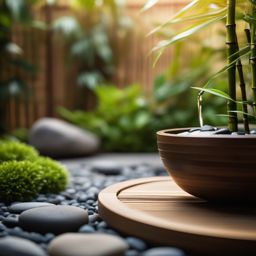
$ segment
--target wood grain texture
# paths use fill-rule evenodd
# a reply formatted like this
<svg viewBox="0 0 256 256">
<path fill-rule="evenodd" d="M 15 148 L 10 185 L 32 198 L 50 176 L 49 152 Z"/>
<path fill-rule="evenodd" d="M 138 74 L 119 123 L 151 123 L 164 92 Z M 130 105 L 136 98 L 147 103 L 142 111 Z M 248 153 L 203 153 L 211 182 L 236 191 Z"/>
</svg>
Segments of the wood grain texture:
<svg viewBox="0 0 256 256">
<path fill-rule="evenodd" d="M 255 156 L 256 148 L 256 136 L 248 136 L 242 135 L 238 136 L 232 135 L 221 135 L 195 136 L 177 135 L 176 133 L 182 132 L 189 129 L 171 129 L 157 132 L 157 141 L 160 156 L 168 172 L 179 186 L 187 192 L 199 197 L 214 201 L 237 202 L 256 203 L 256 160 Z"/>
<path fill-rule="evenodd" d="M 251 206 L 222 206 L 214 205 L 190 195 L 179 188 L 170 177 L 156 177 L 154 178 L 140 179 L 116 184 L 109 187 L 102 191 L 99 195 L 99 211 L 101 216 L 108 224 L 121 231 L 127 234 L 137 236 L 154 243 L 180 247 L 195 255 L 247 255 L 244 253 L 256 253 L 256 208 Z"/>
</svg>

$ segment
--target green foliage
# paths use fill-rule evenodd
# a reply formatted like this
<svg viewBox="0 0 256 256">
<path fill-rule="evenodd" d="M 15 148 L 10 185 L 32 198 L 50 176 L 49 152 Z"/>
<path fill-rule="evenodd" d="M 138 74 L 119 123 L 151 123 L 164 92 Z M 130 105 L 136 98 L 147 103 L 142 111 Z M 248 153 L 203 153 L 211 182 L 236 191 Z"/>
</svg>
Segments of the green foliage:
<svg viewBox="0 0 256 256">
<path fill-rule="evenodd" d="M 246 133 L 250 133 L 248 116 L 255 115 L 256 109 L 256 65 L 254 60 L 256 56 L 256 21 L 256 9 L 254 0 L 230 0 L 226 1 L 222 0 L 193 0 L 176 13 L 171 18 L 157 27 L 150 33 L 161 32 L 168 36 L 156 45 L 153 50 L 158 52 L 156 62 L 167 47 L 185 40 L 192 37 L 207 26 L 211 25 L 226 19 L 226 32 L 226 43 L 224 39 L 222 46 L 226 48 L 226 59 L 224 62 L 228 64 L 212 76 L 210 78 L 207 83 L 201 83 L 205 86 L 201 90 L 196 86 L 193 87 L 200 90 L 198 97 L 201 99 L 205 92 L 226 99 L 227 105 L 228 127 L 233 131 L 237 131 L 239 119 L 236 114 L 243 114 L 242 119 Z M 218 86 L 218 79 L 225 71 L 227 80 L 223 88 L 207 88 L 217 84 Z M 149 0 L 142 10 L 147 10 L 160 1 L 158 0 Z M 200 111 L 199 115 L 202 116 L 200 104 L 201 100 L 198 103 Z M 249 63 L 251 71 L 245 70 Z M 251 91 L 248 90 L 247 84 L 251 85 Z M 204 124 L 201 117 L 200 125 Z"/>
<path fill-rule="evenodd" d="M 33 161 L 34 160 L 38 157 L 38 152 L 32 147 L 25 144 L 13 141 L 2 141 L 4 142 L 0 142 L 0 163 L 1 163 L 5 161 L 10 161 L 14 160 L 18 161 L 29 160 Z"/>
<path fill-rule="evenodd" d="M 49 158 L 45 157 L 40 157 L 35 160 L 35 163 L 41 167 L 43 171 L 43 183 L 42 187 L 40 191 L 42 193 L 57 193 L 64 190 L 68 182 L 68 172 L 66 168 L 59 163 Z"/>
<path fill-rule="evenodd" d="M 28 133 L 29 133 L 28 129 L 24 128 L 17 128 L 19 129 L 15 129 L 8 133 L 7 136 L 15 139 L 21 142 L 27 143 L 28 141 L 28 135 L 29 137 Z"/>
<path fill-rule="evenodd" d="M 134 151 L 155 151 L 154 134 L 157 130 L 159 125 L 156 114 L 149 110 L 146 100 L 142 95 L 141 88 L 137 85 L 129 86 L 123 89 L 119 89 L 114 86 L 107 85 L 105 86 L 101 86 L 96 89 L 96 93 L 98 101 L 98 106 L 94 111 L 90 112 L 78 111 L 72 112 L 65 109 L 59 109 L 62 116 L 71 122 L 83 128 L 89 129 L 99 135 L 102 140 L 104 150 L 109 151 L 129 152 Z"/>
<path fill-rule="evenodd" d="M 212 71 L 211 61 L 221 58 L 222 50 L 213 48 L 203 44 L 201 46 L 202 51 L 199 56 L 193 55 L 190 51 L 187 53 L 186 44 L 180 42 L 174 49 L 172 63 L 166 72 L 158 76 L 154 81 L 152 94 L 149 98 L 144 95 L 139 85 L 132 85 L 121 89 L 107 85 L 98 87 L 95 91 L 96 93 L 98 104 L 95 110 L 90 112 L 78 111 L 69 111 L 65 109 L 59 109 L 60 114 L 67 120 L 85 129 L 88 129 L 96 133 L 102 140 L 104 150 L 109 151 L 127 152 L 138 151 L 156 151 L 155 136 L 156 131 L 169 128 L 182 127 L 198 126 L 197 107 L 197 92 L 190 87 L 206 83 L 208 76 Z M 226 117 L 221 116 L 216 115 L 225 112 L 225 99 L 221 98 L 215 99 L 214 96 L 209 94 L 204 97 L 212 104 L 204 105 L 205 121 L 210 124 L 222 125 L 226 122 Z M 217 89 L 222 89 L 225 84 L 221 76 L 219 76 Z M 198 40 L 191 40 L 190 45 L 192 50 L 196 44 L 198 50 Z M 181 58 L 181 51 L 186 52 L 191 58 Z"/>
<path fill-rule="evenodd" d="M 123 7 L 119 1 L 111 0 L 99 2 L 95 1 L 85 1 L 75 0 L 71 2 L 70 16 L 62 16 L 53 21 L 52 27 L 55 32 L 59 32 L 65 40 L 68 48 L 69 59 L 78 66 L 78 71 L 76 83 L 81 88 L 88 88 L 93 91 L 99 84 L 109 81 L 115 70 L 115 49 L 113 40 L 113 36 L 115 33 L 115 37 L 119 37 L 120 33 L 124 35 L 127 30 L 128 18 L 123 12 Z"/>
<path fill-rule="evenodd" d="M 29 74 L 34 74 L 36 68 L 32 64 L 26 61 L 23 56 L 23 52 L 20 46 L 13 42 L 12 35 L 13 26 L 16 24 L 23 25 L 29 25 L 32 19 L 30 5 L 36 1 L 34 0 L 27 0 L 29 1 L 21 0 L 17 1 L 13 0 L 2 0 L 0 3 L 0 133 L 3 133 L 8 128 L 4 126 L 6 115 L 6 106 L 7 102 L 10 98 L 14 98 L 21 97 L 24 99 L 28 92 L 28 87 L 23 77 L 24 73 Z M 10 70 L 16 71 L 11 74 L 10 76 Z"/>
<path fill-rule="evenodd" d="M 42 181 L 43 171 L 41 167 L 35 163 L 28 161 L 8 161 L 0 164 L 0 199 L 4 201 L 23 201 L 30 200 L 36 197 L 36 196 L 42 187 Z"/>
<path fill-rule="evenodd" d="M 95 110 L 91 112 L 77 111 L 72 112 L 62 108 L 59 111 L 64 118 L 73 123 L 83 128 L 89 129 L 99 135 L 102 140 L 104 150 L 109 151 L 129 152 L 136 151 L 155 151 L 155 133 L 159 127 L 158 117 L 154 112 L 150 110 L 145 98 L 142 96 L 142 92 L 139 85 L 134 85 L 121 89 L 114 87 L 116 86 L 106 85 L 104 86 L 97 87 L 95 91 L 98 99 L 98 105 Z"/>
<path fill-rule="evenodd" d="M 39 157 L 37 152 L 34 148 L 22 143 L 11 141 L 2 141 L 0 144 L 0 199 L 6 201 L 23 201 L 30 200 L 35 197 L 40 193 L 57 193 L 65 189 L 68 182 L 68 172 L 64 166 L 49 158 L 43 157 Z"/>
</svg>

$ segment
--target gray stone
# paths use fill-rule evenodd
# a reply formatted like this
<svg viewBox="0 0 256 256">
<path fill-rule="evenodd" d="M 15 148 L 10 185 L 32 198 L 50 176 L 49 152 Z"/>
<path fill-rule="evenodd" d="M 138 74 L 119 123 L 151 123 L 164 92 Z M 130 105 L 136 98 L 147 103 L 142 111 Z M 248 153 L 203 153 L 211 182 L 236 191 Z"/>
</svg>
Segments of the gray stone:
<svg viewBox="0 0 256 256">
<path fill-rule="evenodd" d="M 256 134 L 256 129 L 252 129 L 250 132 L 250 134 L 256 135 L 254 134 Z"/>
<path fill-rule="evenodd" d="M 66 232 L 73 232 L 77 231 L 83 225 L 88 224 L 88 215 L 87 211 L 77 207 L 71 206 L 45 206 L 47 207 L 36 208 L 32 209 L 22 212 L 19 218 L 19 225 L 25 230 L 37 232 L 42 233 L 49 233 L 60 234 Z"/>
<path fill-rule="evenodd" d="M 141 255 L 144 256 L 185 256 L 184 252 L 179 249 L 171 247 L 157 247 L 148 250 Z"/>
<path fill-rule="evenodd" d="M 128 252 L 124 255 L 127 256 L 140 256 L 141 255 L 140 252 L 139 252 L 135 250 L 131 250 L 127 251 Z"/>
<path fill-rule="evenodd" d="M 81 233 L 94 233 L 95 231 L 95 230 L 92 226 L 88 225 L 85 225 L 83 226 L 79 229 L 80 234 Z"/>
<path fill-rule="evenodd" d="M 217 129 L 218 128 L 209 125 L 205 125 L 203 126 L 202 126 L 200 130 L 203 132 L 206 131 L 216 131 Z"/>
<path fill-rule="evenodd" d="M 26 202 L 22 203 L 18 203 L 14 204 L 9 207 L 9 211 L 12 213 L 16 213 L 18 214 L 26 210 L 32 209 L 35 208 L 48 206 L 52 206 L 54 205 L 50 203 L 38 202 Z"/>
<path fill-rule="evenodd" d="M 118 237 L 110 235 L 102 234 L 84 234 L 68 233 L 59 236 L 52 241 L 49 246 L 49 255 L 52 256 L 112 256 L 120 256 L 124 254 L 128 247 L 124 240 Z"/>
<path fill-rule="evenodd" d="M 92 167 L 92 171 L 100 173 L 106 175 L 119 175 L 121 173 L 122 169 L 123 168 L 119 165 L 111 161 L 102 161 L 98 163 L 93 165 Z"/>
<path fill-rule="evenodd" d="M 128 237 L 126 240 L 129 245 L 131 249 L 136 249 L 134 250 L 142 251 L 146 249 L 147 247 L 147 246 L 143 240 L 133 237 Z"/>
<path fill-rule="evenodd" d="M 37 121 L 33 126 L 30 131 L 29 136 L 29 143 L 33 146 L 38 149 L 40 153 L 46 155 L 54 157 L 62 157 L 79 156 L 91 154 L 96 152 L 99 148 L 99 140 L 92 132 L 86 131 L 64 121 L 53 118 L 42 118 Z"/>
<path fill-rule="evenodd" d="M 30 240 L 37 243 L 41 243 L 44 242 L 44 236 L 40 234 L 33 232 L 25 232 L 21 229 L 18 227 L 13 228 L 15 229 L 9 229 L 8 231 L 9 235 L 22 238 Z"/>
<path fill-rule="evenodd" d="M 7 216 L 8 217 L 4 218 L 2 222 L 5 226 L 10 227 L 12 227 L 10 228 L 14 227 L 18 225 L 18 217 L 16 216 L 9 216 L 11 215 Z"/>
<path fill-rule="evenodd" d="M 20 238 L 8 236 L 9 237 L 0 238 L 0 255 L 7 256 L 46 256 L 46 253 L 38 246 L 34 243 L 28 240 Z"/>
<path fill-rule="evenodd" d="M 232 132 L 231 135 L 235 135 L 236 136 L 241 135 L 245 135 L 245 132 L 241 131 L 236 131 L 238 132 Z"/>
<path fill-rule="evenodd" d="M 6 226 L 0 222 L 0 232 L 3 231 L 7 230 L 6 229 Z"/>
</svg>

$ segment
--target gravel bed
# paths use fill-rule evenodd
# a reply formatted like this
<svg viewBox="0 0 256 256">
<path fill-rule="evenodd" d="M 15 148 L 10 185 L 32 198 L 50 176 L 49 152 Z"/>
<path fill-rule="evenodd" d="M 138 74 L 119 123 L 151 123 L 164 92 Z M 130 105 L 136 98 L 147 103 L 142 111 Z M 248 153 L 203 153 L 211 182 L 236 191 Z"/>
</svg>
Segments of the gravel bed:
<svg viewBox="0 0 256 256">
<path fill-rule="evenodd" d="M 66 165 L 72 175 L 69 187 L 64 192 L 57 194 L 39 195 L 35 201 L 38 202 L 45 202 L 57 205 L 69 205 L 85 209 L 87 209 L 89 217 L 88 224 L 81 226 L 78 232 L 81 233 L 101 233 L 110 234 L 121 237 L 125 240 L 129 247 L 125 255 L 130 256 L 144 255 L 145 256 L 166 256 L 183 256 L 187 255 L 183 251 L 176 248 L 168 247 L 164 246 L 160 247 L 155 247 L 136 237 L 128 237 L 109 227 L 106 222 L 103 221 L 98 214 L 98 206 L 97 197 L 99 192 L 106 187 L 115 183 L 137 178 L 157 176 L 166 176 L 166 171 L 161 167 L 155 167 L 145 164 L 125 166 L 120 166 L 113 164 L 90 165 L 80 162 L 76 163 L 75 161 Z M 18 221 L 19 214 L 9 212 L 10 205 L 0 202 L 0 237 L 13 236 L 27 239 L 37 244 L 47 253 L 48 244 L 57 236 L 51 233 L 47 233 L 44 235 L 38 233 L 25 231 L 19 226 Z"/>
</svg>

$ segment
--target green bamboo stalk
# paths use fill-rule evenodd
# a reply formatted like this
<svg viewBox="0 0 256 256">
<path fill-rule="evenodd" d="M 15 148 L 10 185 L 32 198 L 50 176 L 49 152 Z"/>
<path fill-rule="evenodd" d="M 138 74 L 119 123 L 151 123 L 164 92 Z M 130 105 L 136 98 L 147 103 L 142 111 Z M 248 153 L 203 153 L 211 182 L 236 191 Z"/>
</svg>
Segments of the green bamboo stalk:
<svg viewBox="0 0 256 256">
<path fill-rule="evenodd" d="M 249 134 L 250 132 L 248 116 L 248 110 L 247 103 L 246 86 L 244 76 L 243 68 L 242 64 L 241 59 L 238 59 L 237 63 L 236 64 L 237 69 L 239 77 L 240 83 L 240 88 L 242 97 L 242 101 L 244 102 L 242 105 L 244 114 L 243 115 L 243 120 L 244 128 L 245 132 Z M 237 38 L 236 39 L 236 51 L 239 52 L 239 46 Z"/>
<path fill-rule="evenodd" d="M 236 42 L 236 29 L 235 16 L 236 4 L 236 0 L 227 0 L 227 8 L 226 29 L 226 34 L 227 56 L 227 65 L 231 67 L 228 70 L 228 82 L 229 96 L 234 100 L 236 100 L 236 65 L 231 63 L 235 61 L 235 54 L 237 49 Z M 229 116 L 228 125 L 229 129 L 232 131 L 237 131 L 238 129 L 238 125 L 237 114 L 232 111 L 236 111 L 237 109 L 236 103 L 233 101 L 229 100 L 227 106 Z"/>
<path fill-rule="evenodd" d="M 254 23 L 251 23 L 250 26 L 250 40 L 251 55 L 250 59 L 252 78 L 252 83 L 253 101 L 253 107 L 255 113 L 256 111 L 256 35 L 255 37 L 256 31 L 256 27 Z M 252 5 L 252 15 L 254 19 L 256 15 L 256 9 L 253 3 Z"/>
</svg>

